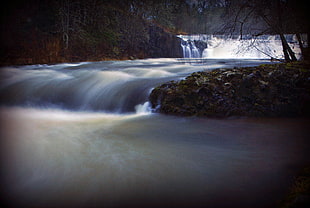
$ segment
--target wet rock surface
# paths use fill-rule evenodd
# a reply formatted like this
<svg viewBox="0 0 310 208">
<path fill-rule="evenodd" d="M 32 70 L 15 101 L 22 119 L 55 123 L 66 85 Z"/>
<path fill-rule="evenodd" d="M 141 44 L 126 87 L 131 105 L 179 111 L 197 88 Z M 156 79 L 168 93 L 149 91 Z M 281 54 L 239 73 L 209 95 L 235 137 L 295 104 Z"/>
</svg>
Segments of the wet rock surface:
<svg viewBox="0 0 310 208">
<path fill-rule="evenodd" d="M 196 72 L 178 82 L 172 81 L 157 87 L 153 90 L 149 98 L 153 108 L 158 112 L 168 114 L 187 116 L 201 116 L 218 117 L 241 116 L 267 117 L 282 116 L 288 117 L 295 116 L 310 116 L 310 62 L 294 62 L 292 63 L 270 64 L 261 65 L 256 67 L 248 67 L 228 69 L 218 69 L 211 71 Z"/>
</svg>

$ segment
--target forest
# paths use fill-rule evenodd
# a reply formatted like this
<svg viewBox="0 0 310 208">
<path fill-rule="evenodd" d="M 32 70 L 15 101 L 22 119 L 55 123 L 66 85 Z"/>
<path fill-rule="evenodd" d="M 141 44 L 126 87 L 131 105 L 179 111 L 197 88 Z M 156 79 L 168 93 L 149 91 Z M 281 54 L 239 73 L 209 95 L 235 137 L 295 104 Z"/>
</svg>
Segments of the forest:
<svg viewBox="0 0 310 208">
<path fill-rule="evenodd" d="M 289 0 L 264 0 L 260 1 L 248 0 L 86 0 L 32 0 L 28 1 L 14 1 L 1 8 L 1 65 L 16 64 L 52 63 L 64 62 L 114 60 L 157 57 L 181 57 L 180 44 L 176 34 L 217 34 L 238 35 L 242 36 L 246 34 L 257 36 L 264 34 L 277 34 L 282 35 L 286 33 L 299 34 L 304 33 L 309 34 L 309 25 L 306 5 L 299 1 Z M 285 57 L 288 61 L 297 59 L 291 54 L 284 37 L 283 44 Z M 305 46 L 301 46 L 303 51 L 307 51 Z"/>
</svg>

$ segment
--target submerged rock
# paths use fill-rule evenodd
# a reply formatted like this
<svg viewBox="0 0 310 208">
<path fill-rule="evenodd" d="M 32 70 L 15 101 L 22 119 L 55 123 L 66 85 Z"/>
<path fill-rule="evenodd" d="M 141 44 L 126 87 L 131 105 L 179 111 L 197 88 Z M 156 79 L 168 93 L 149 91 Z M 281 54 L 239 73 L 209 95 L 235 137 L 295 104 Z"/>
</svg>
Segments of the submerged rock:
<svg viewBox="0 0 310 208">
<path fill-rule="evenodd" d="M 308 107 L 310 103 L 310 64 L 303 62 L 296 62 L 294 63 L 265 65 L 261 65 L 256 67 L 248 67 L 228 69 L 218 69 L 206 72 L 196 72 L 178 82 L 169 82 L 155 88 L 150 95 L 150 100 L 152 107 L 158 112 L 168 114 L 191 116 L 195 115 L 200 116 L 223 117 L 232 116 L 299 116 L 310 115 L 310 111 Z"/>
</svg>

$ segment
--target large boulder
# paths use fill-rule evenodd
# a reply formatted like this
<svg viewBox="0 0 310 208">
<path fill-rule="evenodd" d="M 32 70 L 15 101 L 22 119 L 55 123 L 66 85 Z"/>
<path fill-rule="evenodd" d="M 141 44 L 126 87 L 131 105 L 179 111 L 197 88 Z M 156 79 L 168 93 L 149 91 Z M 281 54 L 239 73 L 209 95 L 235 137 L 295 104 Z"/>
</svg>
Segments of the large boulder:
<svg viewBox="0 0 310 208">
<path fill-rule="evenodd" d="M 149 26 L 149 41 L 148 52 L 148 56 L 154 58 L 181 58 L 183 57 L 183 53 L 181 45 L 181 39 L 177 37 L 174 34 L 167 32 L 162 28 L 156 25 L 153 24 Z"/>
<path fill-rule="evenodd" d="M 150 101 L 154 109 L 160 113 L 189 116 L 195 115 L 200 116 L 222 117 L 233 116 L 299 116 L 310 115 L 309 105 L 310 103 L 310 63 L 296 63 L 267 65 L 263 65 L 256 67 L 251 67 L 228 69 L 218 69 L 206 72 L 196 72 L 192 74 L 185 79 L 178 82 L 168 82 L 154 89 L 150 96 Z"/>
</svg>

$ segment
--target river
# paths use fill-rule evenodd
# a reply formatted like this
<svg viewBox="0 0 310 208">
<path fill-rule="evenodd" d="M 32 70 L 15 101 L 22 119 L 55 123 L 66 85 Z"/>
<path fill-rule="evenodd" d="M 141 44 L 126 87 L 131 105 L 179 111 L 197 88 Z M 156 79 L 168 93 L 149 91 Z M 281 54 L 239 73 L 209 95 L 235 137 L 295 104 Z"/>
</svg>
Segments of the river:
<svg viewBox="0 0 310 208">
<path fill-rule="evenodd" d="M 145 59 L 147 60 L 91 62 L 46 65 L 10 66 L 1 68 L 0 96 L 1 102 L 0 112 L 1 126 L 1 178 L 3 202 L 10 206 L 23 207 L 214 207 L 274 207 L 287 193 L 298 171 L 309 162 L 307 152 L 309 145 L 307 138 L 309 131 L 309 119 L 297 118 L 236 118 L 220 119 L 167 116 L 151 112 L 148 105 L 148 96 L 152 88 L 165 81 L 182 79 L 194 71 L 209 70 L 221 67 L 250 66 L 269 62 L 262 60 L 219 60 L 207 60 L 202 64 L 187 64 L 174 59 Z"/>
</svg>

